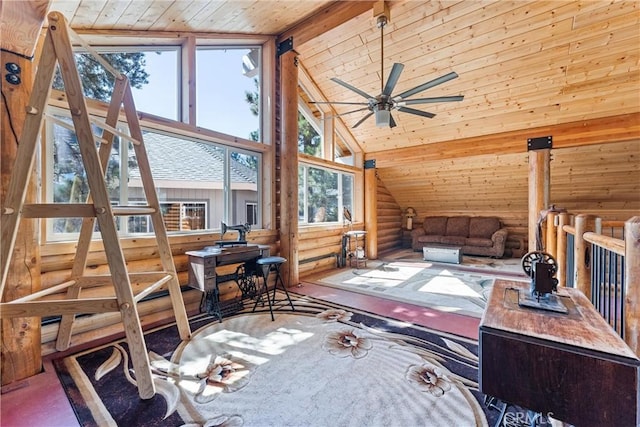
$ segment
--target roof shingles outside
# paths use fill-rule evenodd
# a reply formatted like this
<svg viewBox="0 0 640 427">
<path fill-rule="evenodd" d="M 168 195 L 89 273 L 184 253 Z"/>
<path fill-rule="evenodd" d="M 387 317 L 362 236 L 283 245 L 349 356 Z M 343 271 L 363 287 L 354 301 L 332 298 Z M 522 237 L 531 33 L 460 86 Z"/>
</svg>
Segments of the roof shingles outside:
<svg viewBox="0 0 640 427">
<path fill-rule="evenodd" d="M 224 151 L 212 144 L 181 139 L 159 133 L 144 133 L 144 142 L 147 153 L 152 174 L 155 180 L 191 181 L 206 182 L 223 182 L 224 176 Z M 237 183 L 248 183 L 255 184 L 257 180 L 257 172 L 231 158 L 231 181 Z M 130 170 L 130 177 L 137 180 L 141 177 L 137 165 Z"/>
</svg>

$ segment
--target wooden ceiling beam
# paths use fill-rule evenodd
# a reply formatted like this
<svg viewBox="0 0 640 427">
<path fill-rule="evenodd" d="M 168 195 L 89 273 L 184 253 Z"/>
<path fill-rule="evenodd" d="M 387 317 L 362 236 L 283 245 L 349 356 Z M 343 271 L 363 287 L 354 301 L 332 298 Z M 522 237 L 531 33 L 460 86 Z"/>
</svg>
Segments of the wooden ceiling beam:
<svg viewBox="0 0 640 427">
<path fill-rule="evenodd" d="M 33 57 L 41 29 L 46 17 L 47 12 L 50 4 L 50 0 L 29 0 L 31 1 L 5 2 L 0 3 L 0 33 L 1 47 L 3 51 L 11 52 L 27 58 Z"/>
<path fill-rule="evenodd" d="M 298 23 L 278 36 L 278 43 L 293 37 L 294 47 L 299 46 L 342 24 L 365 12 L 372 10 L 375 1 L 337 1 L 309 17 Z"/>
<path fill-rule="evenodd" d="M 640 112 L 615 116 L 526 129 L 476 137 L 465 138 L 457 140 L 367 153 L 364 160 L 376 160 L 376 168 L 385 168 L 420 162 L 490 154 L 512 154 L 526 152 L 528 148 L 526 142 L 528 138 L 552 135 L 554 148 L 563 148 L 587 145 L 634 140 L 640 140 Z"/>
</svg>

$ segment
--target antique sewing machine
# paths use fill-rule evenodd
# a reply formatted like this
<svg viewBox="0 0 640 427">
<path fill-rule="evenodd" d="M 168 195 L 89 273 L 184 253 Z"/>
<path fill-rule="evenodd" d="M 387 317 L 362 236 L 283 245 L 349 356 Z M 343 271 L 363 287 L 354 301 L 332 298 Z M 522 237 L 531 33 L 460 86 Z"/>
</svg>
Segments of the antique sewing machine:
<svg viewBox="0 0 640 427">
<path fill-rule="evenodd" d="M 529 293 L 520 293 L 518 304 L 522 306 L 563 313 L 567 313 L 568 311 L 563 302 L 553 293 L 557 290 L 558 280 L 554 277 L 557 271 L 557 264 L 554 258 L 550 254 L 540 251 L 533 251 L 526 254 L 522 259 L 521 264 L 525 273 L 531 278 L 530 289 Z"/>
<path fill-rule="evenodd" d="M 243 224 L 229 226 L 222 222 L 221 223 L 221 236 L 224 236 L 228 230 L 238 231 L 238 239 L 234 241 L 232 240 L 222 240 L 215 242 L 220 246 L 228 246 L 247 245 L 246 234 L 251 231 L 251 225 L 247 223 Z"/>
</svg>

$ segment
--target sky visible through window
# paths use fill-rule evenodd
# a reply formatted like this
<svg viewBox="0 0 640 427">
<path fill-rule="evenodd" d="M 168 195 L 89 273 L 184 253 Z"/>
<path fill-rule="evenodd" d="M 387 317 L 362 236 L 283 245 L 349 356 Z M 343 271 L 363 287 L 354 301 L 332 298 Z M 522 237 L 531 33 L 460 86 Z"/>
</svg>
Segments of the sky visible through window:
<svg viewBox="0 0 640 427">
<path fill-rule="evenodd" d="M 243 75 L 242 58 L 250 49 L 224 49 L 198 50 L 196 70 L 197 95 L 196 100 L 197 125 L 206 128 L 227 134 L 249 139 L 251 132 L 259 129 L 259 118 L 251 113 L 249 104 L 245 101 L 245 91 L 254 92 L 256 88 L 253 79 Z M 178 86 L 180 79 L 178 75 L 177 51 L 146 52 L 146 70 L 149 74 L 149 83 L 142 88 L 133 90 L 137 110 L 176 120 L 178 117 Z"/>
</svg>

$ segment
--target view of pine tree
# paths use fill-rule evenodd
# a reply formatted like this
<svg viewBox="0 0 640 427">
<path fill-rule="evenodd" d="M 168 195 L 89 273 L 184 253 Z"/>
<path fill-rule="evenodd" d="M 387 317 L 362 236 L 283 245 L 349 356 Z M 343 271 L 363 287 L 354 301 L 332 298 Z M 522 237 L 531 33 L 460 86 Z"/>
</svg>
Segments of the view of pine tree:
<svg viewBox="0 0 640 427">
<path fill-rule="evenodd" d="M 257 78 L 254 78 L 253 81 L 254 81 L 255 89 L 253 92 L 245 91 L 245 99 L 249 106 L 251 113 L 255 116 L 259 116 L 259 82 Z M 257 142 L 260 138 L 260 134 L 259 130 L 255 130 L 250 132 L 249 139 Z"/>
<path fill-rule="evenodd" d="M 321 156 L 321 138 L 317 131 L 313 127 L 306 118 L 306 117 L 299 112 L 298 115 L 298 150 L 299 152 L 313 156 Z"/>
<path fill-rule="evenodd" d="M 85 95 L 86 97 L 108 102 L 112 93 L 115 79 L 91 54 L 79 53 L 75 55 L 78 71 L 81 77 Z M 145 53 L 139 52 L 131 53 L 115 53 L 103 54 L 102 57 L 117 70 L 124 74 L 128 77 L 131 87 L 139 89 L 145 84 L 148 84 L 148 79 L 149 75 L 144 68 L 146 64 L 145 57 Z M 62 77 L 58 70 L 54 78 L 53 88 L 60 90 L 64 88 Z"/>
</svg>

